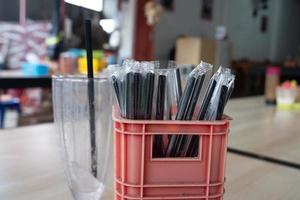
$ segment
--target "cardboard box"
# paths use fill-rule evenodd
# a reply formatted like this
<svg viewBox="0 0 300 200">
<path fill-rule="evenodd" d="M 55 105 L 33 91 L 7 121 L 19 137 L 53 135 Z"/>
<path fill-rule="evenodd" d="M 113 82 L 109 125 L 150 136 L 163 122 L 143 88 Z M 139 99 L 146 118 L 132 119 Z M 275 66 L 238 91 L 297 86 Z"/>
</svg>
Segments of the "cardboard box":
<svg viewBox="0 0 300 200">
<path fill-rule="evenodd" d="M 202 60 L 209 63 L 214 64 L 215 64 L 216 59 L 217 49 L 216 41 L 212 39 L 195 37 L 182 37 L 184 38 L 179 38 L 176 42 L 176 62 L 179 64 L 187 64 L 198 65 L 200 62 Z"/>
</svg>

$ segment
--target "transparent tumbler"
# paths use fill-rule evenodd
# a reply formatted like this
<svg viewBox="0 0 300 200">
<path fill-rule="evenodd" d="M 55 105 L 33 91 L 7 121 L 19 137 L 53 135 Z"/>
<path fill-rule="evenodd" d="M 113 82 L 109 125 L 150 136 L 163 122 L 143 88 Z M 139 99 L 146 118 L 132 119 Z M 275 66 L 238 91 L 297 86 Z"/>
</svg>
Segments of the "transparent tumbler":
<svg viewBox="0 0 300 200">
<path fill-rule="evenodd" d="M 112 146 L 112 122 L 111 118 L 112 98 L 112 92 L 108 78 L 93 78 L 94 100 L 94 121 L 95 128 L 94 137 L 91 134 L 90 124 L 91 116 L 89 93 L 90 87 L 89 83 L 91 80 L 85 77 L 65 76 L 55 76 L 52 83 L 53 87 L 54 120 L 59 133 L 61 154 L 63 159 L 64 169 L 68 184 L 73 196 L 77 200 L 97 200 L 101 199 L 104 189 L 104 185 L 109 184 L 112 174 L 112 162 L 113 157 Z M 96 174 L 92 169 L 92 165 L 96 167 Z M 95 137 L 94 144 L 90 141 Z"/>
</svg>

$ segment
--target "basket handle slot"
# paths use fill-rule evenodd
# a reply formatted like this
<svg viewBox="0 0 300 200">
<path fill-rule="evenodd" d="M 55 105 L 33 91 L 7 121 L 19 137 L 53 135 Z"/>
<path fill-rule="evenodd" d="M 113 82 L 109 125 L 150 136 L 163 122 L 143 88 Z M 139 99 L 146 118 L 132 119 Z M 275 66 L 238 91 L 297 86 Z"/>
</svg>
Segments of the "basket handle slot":
<svg viewBox="0 0 300 200">
<path fill-rule="evenodd" d="M 163 158 L 172 159 L 179 159 L 177 158 L 184 159 L 200 159 L 201 151 L 201 136 L 197 135 L 185 134 L 179 135 L 163 134 L 161 135 L 152 135 L 151 144 L 152 144 L 152 148 L 151 150 L 153 159 L 165 159 Z"/>
</svg>

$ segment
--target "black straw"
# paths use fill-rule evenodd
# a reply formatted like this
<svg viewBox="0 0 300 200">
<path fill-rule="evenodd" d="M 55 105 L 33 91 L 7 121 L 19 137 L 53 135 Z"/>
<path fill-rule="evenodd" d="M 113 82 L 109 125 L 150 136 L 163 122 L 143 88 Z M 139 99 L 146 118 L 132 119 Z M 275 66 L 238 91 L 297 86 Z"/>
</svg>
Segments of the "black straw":
<svg viewBox="0 0 300 200">
<path fill-rule="evenodd" d="M 135 118 L 134 113 L 134 74 L 133 72 L 129 72 L 126 74 L 125 83 L 125 115 L 127 119 L 133 119 Z"/>
<path fill-rule="evenodd" d="M 133 92 L 134 100 L 134 119 L 141 119 L 141 103 L 142 81 L 142 76 L 139 72 L 135 72 L 134 75 L 133 82 L 134 94 Z"/>
<path fill-rule="evenodd" d="M 182 96 L 182 91 L 181 80 L 180 69 L 178 68 L 176 68 L 176 72 L 175 73 L 176 77 L 176 81 L 177 87 L 176 85 L 177 92 L 176 90 L 177 95 L 176 93 L 177 97 L 176 95 L 177 100 L 177 104 L 179 107 L 179 103 Z"/>
<path fill-rule="evenodd" d="M 190 101 L 187 107 L 187 109 L 184 120 L 192 120 L 192 119 L 197 102 L 198 101 L 202 86 L 205 78 L 205 74 L 198 76 L 194 87 L 192 92 L 191 95 Z"/>
<path fill-rule="evenodd" d="M 205 78 L 205 74 L 198 76 L 196 81 L 195 84 L 195 85 L 191 94 L 191 98 L 189 103 L 187 109 L 184 120 L 191 120 L 193 116 L 194 111 L 198 100 L 203 83 Z M 195 138 L 195 136 L 189 135 L 184 135 L 183 134 L 182 139 L 178 145 L 179 149 L 176 153 L 177 156 L 180 152 L 181 149 L 182 151 L 182 152 L 181 156 L 186 157 L 192 144 L 191 144 L 192 142 Z"/>
<path fill-rule="evenodd" d="M 92 41 L 91 24 L 91 20 L 87 19 L 86 21 L 85 19 L 85 32 L 86 46 L 87 60 L 88 74 L 88 78 L 93 78 L 93 60 L 92 45 Z"/>
<path fill-rule="evenodd" d="M 180 100 L 179 107 L 178 111 L 176 115 L 176 120 L 184 120 L 185 115 L 187 110 L 188 103 L 190 99 L 192 90 L 193 90 L 195 82 L 195 77 L 191 76 L 188 80 L 185 87 L 184 91 Z M 170 138 L 167 148 L 166 155 L 168 157 L 174 157 L 178 151 L 181 151 L 178 149 L 179 145 L 178 144 L 182 143 L 183 137 L 184 139 L 183 135 L 172 135 Z"/>
<path fill-rule="evenodd" d="M 217 115 L 215 120 L 221 120 L 223 115 L 224 109 L 227 101 L 226 101 L 228 89 L 229 88 L 225 85 L 224 85 L 221 87 L 221 91 L 219 100 L 217 110 Z"/>
<path fill-rule="evenodd" d="M 232 84 L 228 90 L 225 103 L 227 103 L 233 91 L 234 87 Z"/>
<path fill-rule="evenodd" d="M 125 86 L 124 81 L 120 80 L 121 79 L 117 77 L 117 82 L 120 95 L 120 100 L 121 106 L 120 104 L 121 112 L 122 117 L 125 117 L 125 96 L 124 92 L 125 92 L 124 90 Z"/>
<path fill-rule="evenodd" d="M 144 90 L 144 94 L 142 97 L 143 99 L 144 119 L 149 120 L 151 120 L 152 114 L 152 105 L 153 101 L 154 83 L 155 77 L 154 73 L 148 72 L 145 79 Z"/>
<path fill-rule="evenodd" d="M 118 103 L 121 111 L 122 111 L 122 105 L 121 98 L 122 98 L 120 93 L 120 89 L 119 87 L 120 85 L 116 76 L 113 75 L 112 77 L 112 81 L 116 96 L 117 100 Z"/>
<path fill-rule="evenodd" d="M 166 76 L 164 75 L 159 75 L 158 80 L 157 92 L 156 111 L 155 119 L 158 120 L 163 120 L 164 118 L 164 111 L 165 99 L 166 81 Z M 163 157 L 164 153 L 164 147 L 162 135 L 156 135 L 154 136 L 153 149 L 153 156 L 156 157 Z"/>
<path fill-rule="evenodd" d="M 176 120 L 185 120 L 185 115 L 187 110 L 188 104 L 190 100 L 192 91 L 193 91 L 194 85 L 196 80 L 195 77 L 191 76 L 188 80 L 182 96 L 179 105 L 179 109 L 176 116 Z"/>
<path fill-rule="evenodd" d="M 159 75 L 158 80 L 158 84 L 157 88 L 158 88 L 157 96 L 156 111 L 156 115 L 155 119 L 158 120 L 163 120 L 164 116 L 164 110 L 165 98 L 166 80 L 166 76 L 164 75 Z"/>
<path fill-rule="evenodd" d="M 210 82 L 204 98 L 202 105 L 201 105 L 199 113 L 197 119 L 200 120 L 204 120 L 204 118 L 208 108 L 208 106 L 210 102 L 214 91 L 217 83 L 217 81 L 213 79 L 212 78 Z"/>
<path fill-rule="evenodd" d="M 93 66 L 92 44 L 91 25 L 91 20 L 85 20 L 85 29 L 86 49 L 87 57 L 88 77 L 88 91 L 89 111 L 89 119 L 90 133 L 91 153 L 91 170 L 94 177 L 97 177 L 97 154 L 96 141 L 95 118 L 94 95 Z"/>
</svg>

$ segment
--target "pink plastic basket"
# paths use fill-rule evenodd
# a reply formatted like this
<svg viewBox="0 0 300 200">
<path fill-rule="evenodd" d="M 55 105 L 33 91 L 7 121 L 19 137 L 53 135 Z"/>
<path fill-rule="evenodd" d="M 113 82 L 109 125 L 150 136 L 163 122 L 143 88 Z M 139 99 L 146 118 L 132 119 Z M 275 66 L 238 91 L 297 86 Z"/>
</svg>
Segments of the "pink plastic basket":
<svg viewBox="0 0 300 200">
<path fill-rule="evenodd" d="M 212 200 L 219 200 L 223 199 L 224 187 L 224 176 L 228 133 L 229 131 L 229 118 L 219 121 L 212 122 L 208 121 L 160 121 L 154 120 L 150 121 L 144 120 L 129 120 L 121 118 L 115 111 L 114 118 L 115 148 L 115 200 L 153 200 L 164 199 L 168 200 L 183 199 Z M 152 142 L 153 136 L 158 134 L 161 135 L 182 134 L 199 136 L 199 149 L 198 157 L 192 158 L 152 158 Z"/>
</svg>

